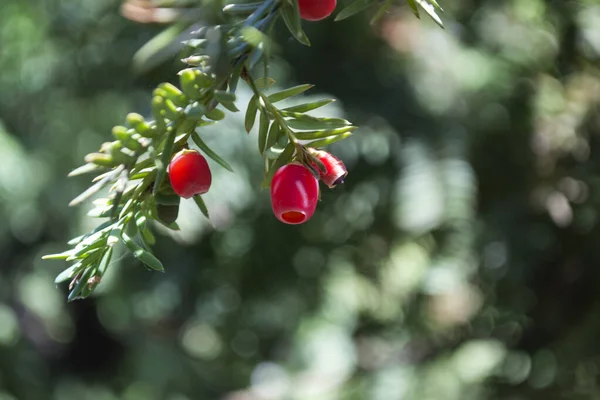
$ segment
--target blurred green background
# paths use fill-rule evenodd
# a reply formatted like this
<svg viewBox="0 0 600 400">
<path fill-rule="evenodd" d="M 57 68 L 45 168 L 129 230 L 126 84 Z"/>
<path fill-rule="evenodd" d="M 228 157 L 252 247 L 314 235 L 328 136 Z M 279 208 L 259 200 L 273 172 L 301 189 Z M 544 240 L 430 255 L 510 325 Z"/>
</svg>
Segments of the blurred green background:
<svg viewBox="0 0 600 400">
<path fill-rule="evenodd" d="M 259 191 L 263 170 L 254 135 L 243 134 L 243 111 L 206 130 L 207 141 L 235 167 L 234 175 L 212 163 L 214 182 L 206 200 L 213 217 L 212 226 L 189 201 L 182 204 L 179 232 L 160 231 L 155 251 L 168 270 L 163 274 L 149 272 L 123 252 L 91 299 L 66 304 L 66 287 L 55 287 L 54 278 L 67 265 L 57 261 L 41 261 L 41 255 L 64 250 L 68 239 L 92 229 L 97 221 L 86 217 L 87 206 L 70 209 L 66 204 L 89 185 L 89 177 L 66 179 L 66 174 L 110 137 L 110 131 L 131 110 L 148 116 L 151 90 L 162 81 L 177 82 L 176 72 L 183 67 L 174 51 L 148 57 L 144 65 L 133 55 L 165 26 L 133 22 L 121 16 L 119 0 L 0 0 L 0 274 L 0 399 L 110 400 L 114 399 L 337 400 L 600 399 L 600 152 L 600 3 L 596 0 L 443 0 L 445 31 L 426 18 L 416 19 L 404 4 L 371 26 L 372 9 L 342 22 L 304 23 L 313 47 L 300 46 L 281 25 L 271 72 L 281 87 L 307 82 L 317 84 L 309 96 L 338 98 L 320 114 L 346 117 L 361 127 L 353 137 L 330 148 L 351 170 L 345 185 L 324 194 L 313 220 L 301 226 L 284 226 L 271 215 L 268 191 Z M 240 87 L 239 108 L 244 109 L 250 94 Z"/>
</svg>

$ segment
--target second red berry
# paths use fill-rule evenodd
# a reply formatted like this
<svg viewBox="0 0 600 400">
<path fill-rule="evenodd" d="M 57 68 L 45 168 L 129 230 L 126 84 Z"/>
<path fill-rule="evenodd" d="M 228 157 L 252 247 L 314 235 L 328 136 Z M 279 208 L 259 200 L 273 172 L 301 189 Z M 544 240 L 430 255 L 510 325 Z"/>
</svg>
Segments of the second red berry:
<svg viewBox="0 0 600 400">
<path fill-rule="evenodd" d="M 311 154 L 320 160 L 325 165 L 326 172 L 321 171 L 315 164 L 315 168 L 319 170 L 320 178 L 323 182 L 325 184 L 331 189 L 344 182 L 344 179 L 348 174 L 346 167 L 343 162 L 331 154 L 325 151 L 311 149 Z"/>
<path fill-rule="evenodd" d="M 271 198 L 272 208 L 275 215 L 280 221 L 289 224 L 300 224 L 305 222 L 311 218 L 317 206 L 319 195 L 319 188 L 318 181 L 308 168 L 298 163 L 292 163 L 279 168 L 276 172 L 271 183 Z"/>
<path fill-rule="evenodd" d="M 332 14 L 336 7 L 336 0 L 298 0 L 299 11 L 302 19 L 310 21 L 316 21 L 321 20 L 327 17 Z"/>
</svg>

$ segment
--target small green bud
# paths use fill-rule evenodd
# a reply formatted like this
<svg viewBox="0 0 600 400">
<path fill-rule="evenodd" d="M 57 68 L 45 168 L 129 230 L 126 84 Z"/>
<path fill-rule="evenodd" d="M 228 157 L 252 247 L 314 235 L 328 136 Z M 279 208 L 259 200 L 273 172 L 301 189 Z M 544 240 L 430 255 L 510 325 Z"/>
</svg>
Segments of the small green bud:
<svg viewBox="0 0 600 400">
<path fill-rule="evenodd" d="M 111 155 L 102 153 L 90 153 L 84 157 L 85 162 L 90 163 L 101 166 L 113 167 L 119 164 L 113 159 Z"/>
<path fill-rule="evenodd" d="M 126 121 L 129 126 L 133 128 L 142 123 L 145 121 L 143 116 L 139 114 L 135 113 L 129 113 L 126 117 Z"/>
<path fill-rule="evenodd" d="M 196 85 L 195 80 L 195 74 L 191 69 L 187 69 L 180 72 L 180 82 L 181 88 L 186 97 L 193 100 L 198 100 L 202 94 L 200 88 Z"/>
<path fill-rule="evenodd" d="M 165 112 L 166 117 L 173 121 L 177 120 L 180 117 L 181 113 L 181 109 L 178 109 L 176 105 L 173 102 L 173 101 L 169 99 L 165 99 L 163 109 Z"/>
</svg>

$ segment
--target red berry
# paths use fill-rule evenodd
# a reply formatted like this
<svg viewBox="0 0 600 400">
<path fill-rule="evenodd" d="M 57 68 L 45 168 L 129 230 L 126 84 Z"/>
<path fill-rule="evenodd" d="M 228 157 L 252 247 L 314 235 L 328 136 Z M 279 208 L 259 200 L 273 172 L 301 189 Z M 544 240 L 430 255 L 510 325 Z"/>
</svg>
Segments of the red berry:
<svg viewBox="0 0 600 400">
<path fill-rule="evenodd" d="M 336 7 L 336 0 L 298 0 L 298 4 L 301 18 L 305 20 L 312 21 L 316 21 L 321 20 L 331 15 Z"/>
<path fill-rule="evenodd" d="M 323 163 L 326 169 L 326 172 L 321 171 L 315 164 L 315 168 L 319 170 L 320 178 L 329 188 L 333 188 L 339 184 L 343 183 L 344 179 L 348 173 L 346 168 L 343 162 L 331 154 L 321 150 L 311 150 L 311 153 Z"/>
<path fill-rule="evenodd" d="M 206 193 L 210 188 L 212 180 L 211 172 L 205 157 L 195 150 L 183 150 L 173 156 L 169 166 L 169 174 L 171 185 L 175 193 L 181 197 L 185 198 L 189 198 L 195 195 Z"/>
<path fill-rule="evenodd" d="M 271 183 L 271 198 L 272 208 L 275 215 L 280 221 L 289 224 L 300 224 L 305 222 L 311 218 L 316 208 L 319 196 L 319 187 L 317 178 L 303 165 L 295 163 L 291 163 L 279 168 L 276 172 Z"/>
</svg>

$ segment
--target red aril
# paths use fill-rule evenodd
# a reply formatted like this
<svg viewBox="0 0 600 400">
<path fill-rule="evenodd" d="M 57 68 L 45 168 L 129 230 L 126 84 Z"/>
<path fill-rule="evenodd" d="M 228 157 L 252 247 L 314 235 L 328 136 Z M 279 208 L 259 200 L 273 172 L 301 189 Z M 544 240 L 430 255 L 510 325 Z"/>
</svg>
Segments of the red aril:
<svg viewBox="0 0 600 400">
<path fill-rule="evenodd" d="M 205 157 L 195 150 L 183 150 L 173 156 L 169 166 L 169 176 L 172 188 L 177 195 L 184 198 L 189 198 L 193 196 L 206 193 L 210 188 L 212 181 L 212 177 L 211 172 Z"/>
<path fill-rule="evenodd" d="M 311 218 L 315 211 L 319 196 L 319 187 L 317 178 L 313 175 L 309 169 L 302 165 L 297 163 L 292 163 L 279 168 L 274 175 L 271 184 L 271 198 L 272 208 L 275 215 L 281 222 L 288 224 L 300 224 L 305 222 Z"/>
<path fill-rule="evenodd" d="M 302 19 L 310 21 L 316 21 L 321 20 L 327 17 L 332 14 L 336 7 L 336 0 L 298 0 L 299 11 Z"/>
<path fill-rule="evenodd" d="M 348 173 L 346 168 L 343 162 L 331 154 L 325 151 L 310 149 L 311 153 L 323 163 L 326 169 L 326 172 L 321 171 L 315 164 L 315 168 L 319 171 L 320 176 L 319 177 L 330 189 L 333 188 L 339 184 L 343 183 L 344 179 Z"/>
</svg>

